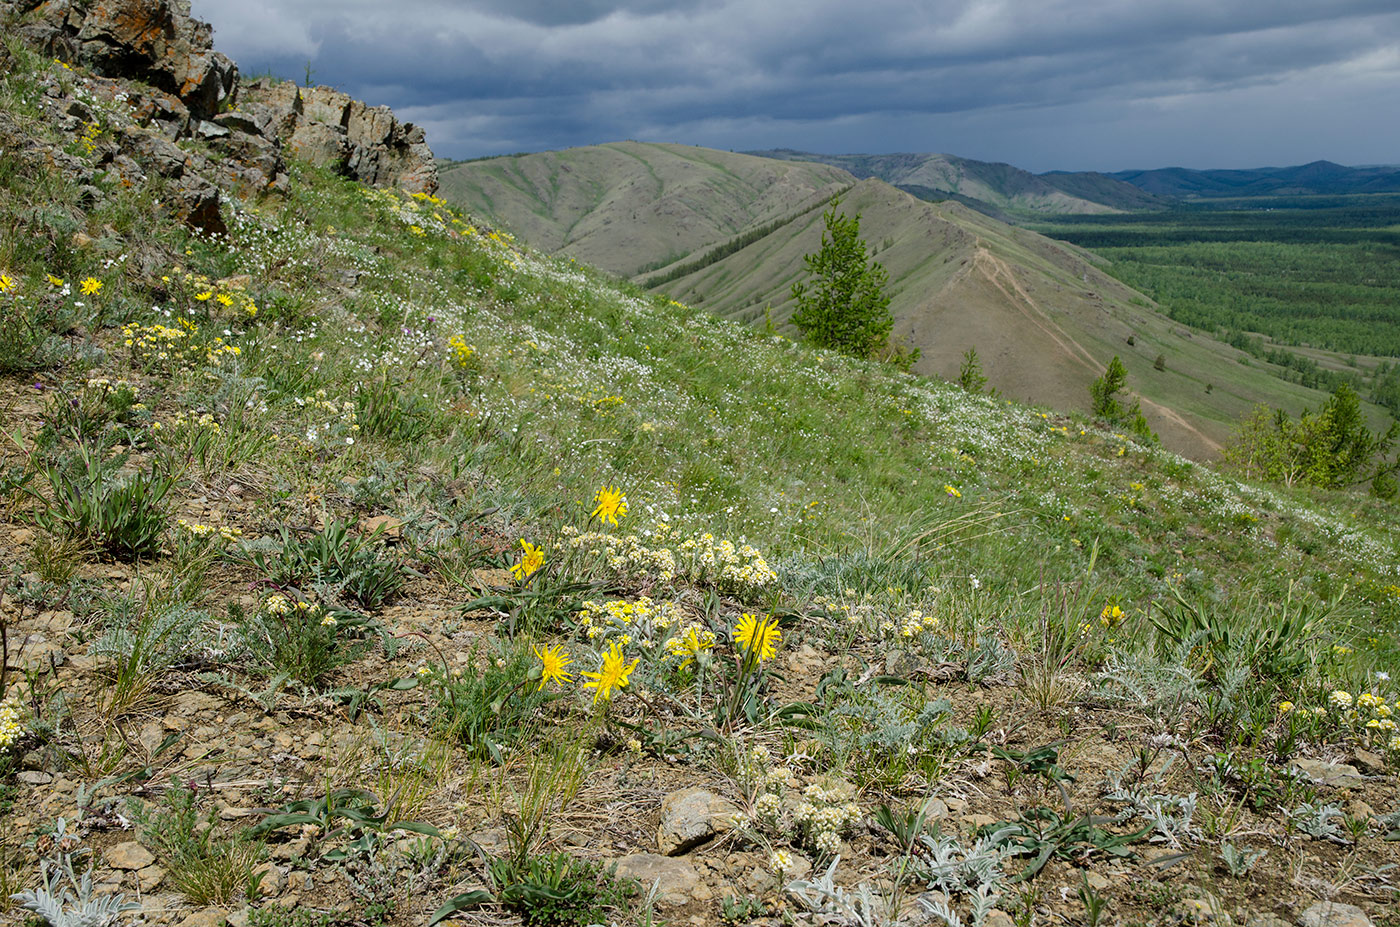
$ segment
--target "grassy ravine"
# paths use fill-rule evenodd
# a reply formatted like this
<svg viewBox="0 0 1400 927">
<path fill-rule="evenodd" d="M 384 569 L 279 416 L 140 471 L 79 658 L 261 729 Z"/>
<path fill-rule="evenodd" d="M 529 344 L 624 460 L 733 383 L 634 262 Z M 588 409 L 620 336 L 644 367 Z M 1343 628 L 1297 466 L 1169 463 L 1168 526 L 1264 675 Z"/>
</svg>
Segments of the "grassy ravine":
<svg viewBox="0 0 1400 927">
<path fill-rule="evenodd" d="M 3 600 L 18 738 L 0 752 L 0 889 L 37 889 L 40 859 L 95 866 L 98 897 L 157 877 L 107 868 L 115 844 L 139 839 L 166 872 L 141 898 L 152 920 L 177 923 L 192 906 L 224 905 L 240 924 L 420 924 L 452 898 L 463 923 L 811 921 L 806 905 L 867 925 L 916 919 L 919 893 L 941 891 L 944 922 L 999 908 L 1016 923 L 1167 923 L 1180 912 L 1295 916 L 1319 898 L 1362 905 L 1393 926 L 1398 741 L 1391 747 L 1400 599 L 1395 508 L 1356 494 L 1313 495 L 1245 484 L 1094 425 L 806 348 L 628 288 L 588 268 L 535 254 L 436 201 L 370 189 L 296 165 L 289 200 L 229 205 L 229 237 L 204 239 L 160 219 L 162 189 L 107 183 L 95 200 L 8 149 L 0 152 L 0 308 L 28 334 L 3 343 L 0 542 L 10 565 Z M 734 802 L 740 819 L 687 856 L 705 891 L 629 890 L 598 865 L 654 846 L 661 797 L 699 784 Z M 91 156 L 39 116 L 40 89 L 77 79 L 16 49 L 18 65 L 0 81 L 0 106 L 31 136 Z M 1368 777 L 1343 789 L 1289 773 L 1293 760 L 1358 759 Z"/>
</svg>

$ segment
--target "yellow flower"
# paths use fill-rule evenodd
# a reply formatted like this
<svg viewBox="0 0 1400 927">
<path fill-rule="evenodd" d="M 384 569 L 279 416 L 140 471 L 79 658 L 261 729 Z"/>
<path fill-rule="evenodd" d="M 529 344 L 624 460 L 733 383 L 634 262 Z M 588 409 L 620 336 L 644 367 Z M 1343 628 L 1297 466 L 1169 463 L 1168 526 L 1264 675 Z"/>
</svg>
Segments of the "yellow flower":
<svg viewBox="0 0 1400 927">
<path fill-rule="evenodd" d="M 89 277 L 82 280 L 80 287 L 82 294 L 87 295 L 95 295 L 100 292 L 103 287 L 103 283 L 95 278 Z"/>
<path fill-rule="evenodd" d="M 5 274 L 0 274 L 0 293 L 8 292 L 12 290 L 16 284 L 14 279 Z"/>
<path fill-rule="evenodd" d="M 46 274 L 46 278 L 50 284 L 56 287 L 60 287 L 64 285 L 63 279 L 51 274 Z"/>
<path fill-rule="evenodd" d="M 744 648 L 746 657 L 755 656 L 759 662 L 771 659 L 776 653 L 775 646 L 781 638 L 776 617 L 768 616 L 760 619 L 749 613 L 743 613 L 733 632 L 734 640 Z"/>
<path fill-rule="evenodd" d="M 541 547 L 532 545 L 522 538 L 520 542 L 523 551 L 520 562 L 511 567 L 511 571 L 517 580 L 524 581 L 545 564 L 545 556 Z"/>
<path fill-rule="evenodd" d="M 1287 714 L 1293 711 L 1295 706 L 1291 701 L 1284 701 L 1278 704 L 1278 712 L 1280 715 Z"/>
<path fill-rule="evenodd" d="M 625 517 L 628 513 L 628 507 L 626 497 L 622 491 L 610 486 L 604 486 L 597 491 L 594 498 L 596 506 L 591 513 L 591 517 L 598 517 L 602 521 L 617 526 L 619 518 Z"/>
<path fill-rule="evenodd" d="M 231 306 L 233 302 L 232 298 L 229 294 L 220 293 L 216 298 L 219 303 L 225 306 Z"/>
<path fill-rule="evenodd" d="M 962 494 L 958 489 L 950 484 L 945 484 L 943 488 L 947 495 L 952 498 L 961 498 Z"/>
<path fill-rule="evenodd" d="M 604 657 L 599 672 L 583 672 L 582 676 L 592 681 L 584 683 L 584 688 L 592 688 L 596 690 L 594 700 L 595 705 L 600 700 L 610 700 L 613 689 L 621 689 L 627 685 L 628 678 L 639 662 L 639 658 L 635 658 L 630 664 L 624 664 L 624 655 L 617 644 L 613 643 Z"/>
<path fill-rule="evenodd" d="M 573 661 L 560 644 L 553 647 L 541 648 L 537 646 L 532 646 L 532 650 L 540 662 L 542 674 L 539 689 L 544 689 L 549 682 L 555 681 L 562 685 L 572 681 L 572 675 L 566 669 Z"/>
<path fill-rule="evenodd" d="M 1112 628 L 1122 621 L 1124 613 L 1120 607 L 1112 604 L 1107 604 L 1102 610 L 1100 616 L 1101 624 L 1106 628 Z"/>
<path fill-rule="evenodd" d="M 683 669 L 693 664 L 697 656 L 703 652 L 708 651 L 714 644 L 714 633 L 702 629 L 698 624 L 690 624 L 683 634 L 671 639 L 667 643 L 667 649 L 670 655 L 684 658 L 678 668 Z"/>
<path fill-rule="evenodd" d="M 212 291 L 202 291 L 204 292 L 196 293 L 194 298 L 199 301 L 206 301 L 213 297 Z"/>
</svg>

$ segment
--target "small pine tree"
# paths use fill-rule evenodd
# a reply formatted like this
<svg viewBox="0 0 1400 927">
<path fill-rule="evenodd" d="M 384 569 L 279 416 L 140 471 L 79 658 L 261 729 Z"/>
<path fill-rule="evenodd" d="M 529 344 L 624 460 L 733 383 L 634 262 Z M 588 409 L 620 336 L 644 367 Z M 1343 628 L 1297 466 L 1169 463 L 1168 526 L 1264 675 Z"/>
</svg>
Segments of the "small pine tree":
<svg viewBox="0 0 1400 927">
<path fill-rule="evenodd" d="M 880 262 L 868 261 L 865 244 L 859 237 L 859 214 L 852 217 L 837 213 L 838 197 L 824 215 L 825 227 L 820 250 L 803 258 L 807 269 L 815 278 L 810 288 L 803 282 L 794 283 L 791 293 L 797 305 L 791 321 L 814 345 L 868 358 L 885 346 L 893 326 L 893 319 L 888 307 L 890 298 L 884 291 L 888 275 Z"/>
<path fill-rule="evenodd" d="M 1127 372 L 1119 357 L 1115 355 L 1102 375 L 1093 382 L 1090 387 L 1093 415 L 1111 421 L 1116 421 L 1123 417 L 1124 410 L 1116 395 L 1126 382 Z"/>
<path fill-rule="evenodd" d="M 963 355 L 963 360 L 957 382 L 964 390 L 970 393 L 981 393 L 989 379 L 983 373 L 975 347 L 970 347 Z"/>
<path fill-rule="evenodd" d="M 1145 442 L 1154 443 L 1158 440 L 1141 411 L 1140 403 L 1134 400 L 1130 407 L 1125 408 L 1117 395 L 1126 383 L 1127 372 L 1119 357 L 1115 355 L 1102 375 L 1091 384 L 1090 389 L 1092 409 L 1094 415 L 1111 423 L 1125 427 Z"/>
</svg>

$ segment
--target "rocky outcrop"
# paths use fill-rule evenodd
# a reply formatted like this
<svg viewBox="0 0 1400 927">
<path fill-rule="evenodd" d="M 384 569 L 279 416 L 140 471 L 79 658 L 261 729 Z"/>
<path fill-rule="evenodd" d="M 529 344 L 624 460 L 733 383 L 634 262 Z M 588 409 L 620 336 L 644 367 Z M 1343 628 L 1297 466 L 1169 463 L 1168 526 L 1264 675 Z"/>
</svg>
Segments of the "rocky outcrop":
<svg viewBox="0 0 1400 927">
<path fill-rule="evenodd" d="M 89 68 L 101 77 L 82 79 L 86 94 L 120 105 L 121 121 L 109 126 L 112 140 L 91 153 L 97 169 L 114 170 L 124 181 L 133 182 L 155 175 L 166 179 L 176 216 L 208 232 L 224 231 L 220 203 L 223 192 L 242 196 L 285 192 L 289 185 L 282 156 L 291 154 L 368 184 L 432 193 L 437 189 L 436 167 L 421 128 L 399 121 L 388 107 L 372 107 L 328 87 L 298 88 L 294 83 L 262 80 L 241 84 L 236 64 L 213 48 L 212 27 L 191 17 L 189 0 L 0 0 L 0 22 L 50 57 Z M 57 101 L 70 130 L 81 132 L 92 117 L 81 102 Z M 206 144 L 208 149 L 177 144 L 188 139 Z M 84 166 L 79 182 L 89 184 L 92 172 Z M 58 87 L 50 86 L 45 95 L 58 96 Z"/>
<path fill-rule="evenodd" d="M 204 120 L 216 114 L 235 88 L 238 74 L 236 64 L 213 49 L 211 26 L 190 16 L 189 0 L 94 0 L 90 4 L 66 0 L 10 0 L 11 10 L 25 18 L 18 33 L 59 60 L 79 63 L 103 75 L 139 80 L 179 101 L 183 119 Z"/>
<path fill-rule="evenodd" d="M 239 108 L 274 133 L 294 156 L 332 169 L 370 185 L 400 187 L 414 192 L 435 193 L 437 189 L 436 166 L 421 127 L 399 121 L 387 106 L 369 106 L 329 87 L 300 88 L 287 82 L 276 83 L 263 79 L 243 85 L 239 95 Z"/>
</svg>

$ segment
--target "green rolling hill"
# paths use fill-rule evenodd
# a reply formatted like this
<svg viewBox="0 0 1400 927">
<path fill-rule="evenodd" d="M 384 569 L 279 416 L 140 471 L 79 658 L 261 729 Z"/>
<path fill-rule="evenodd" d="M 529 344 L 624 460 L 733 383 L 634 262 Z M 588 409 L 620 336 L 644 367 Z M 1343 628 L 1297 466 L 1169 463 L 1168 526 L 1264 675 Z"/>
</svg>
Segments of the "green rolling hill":
<svg viewBox="0 0 1400 927">
<path fill-rule="evenodd" d="M 854 181 L 844 170 L 823 165 L 784 162 L 689 146 L 627 142 L 453 164 L 440 172 L 442 195 L 494 221 L 541 250 L 566 255 L 625 276 L 673 262 L 741 232 L 822 202 Z"/>
<path fill-rule="evenodd" d="M 843 210 L 862 214 L 862 236 L 889 272 L 896 337 L 922 351 L 915 372 L 955 377 L 965 351 L 975 347 L 992 386 L 1009 398 L 1070 410 L 1088 409 L 1088 387 L 1114 354 L 1122 357 L 1130 373 L 1129 389 L 1141 398 L 1147 419 L 1169 448 L 1201 459 L 1215 456 L 1238 420 L 1260 402 L 1295 412 L 1320 406 L 1325 394 L 1277 379 L 1264 362 L 1168 319 L 1145 297 L 1104 273 L 1101 260 L 1083 250 L 990 217 L 956 202 L 927 202 L 874 178 L 858 180 L 836 167 L 676 146 L 630 143 L 457 164 L 443 172 L 444 195 L 543 248 L 633 279 L 646 288 L 749 324 L 762 324 L 766 313 L 782 329 L 792 311 L 790 286 L 805 273 L 802 258 L 820 245 L 823 209 L 835 194 L 843 194 Z"/>
</svg>

